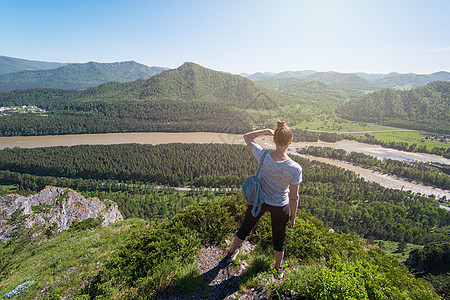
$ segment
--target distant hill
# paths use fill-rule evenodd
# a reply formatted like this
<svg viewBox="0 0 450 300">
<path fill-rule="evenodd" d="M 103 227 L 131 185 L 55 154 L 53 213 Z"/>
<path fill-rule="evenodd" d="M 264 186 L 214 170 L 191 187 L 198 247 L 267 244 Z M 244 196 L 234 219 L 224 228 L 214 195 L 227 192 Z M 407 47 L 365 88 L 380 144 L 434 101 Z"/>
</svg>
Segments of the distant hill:
<svg viewBox="0 0 450 300">
<path fill-rule="evenodd" d="M 254 81 L 257 81 L 268 78 L 300 78 L 316 73 L 316 71 L 310 70 L 307 70 L 303 71 L 286 71 L 279 73 L 271 73 L 271 72 L 248 74 L 242 74 L 240 75 Z"/>
<path fill-rule="evenodd" d="M 429 83 L 436 81 L 450 81 L 450 73 L 442 71 L 427 75 L 410 73 L 406 74 L 392 73 L 373 79 L 373 83 L 374 82 L 385 87 L 405 89 L 409 89 L 424 86 Z"/>
<path fill-rule="evenodd" d="M 0 56 L 0 75 L 2 74 L 13 73 L 28 70 L 42 70 L 53 69 L 61 67 L 67 65 L 67 63 L 58 63 L 54 62 L 36 61 L 10 57 L 4 56 Z"/>
<path fill-rule="evenodd" d="M 356 72 L 355 74 L 370 81 L 375 82 L 373 81 L 384 76 L 386 76 L 386 74 L 376 73 L 370 73 Z"/>
<path fill-rule="evenodd" d="M 141 79 L 127 83 L 109 82 L 96 87 L 78 91 L 70 90 L 41 89 L 16 91 L 0 95 L 0 106 L 23 105 L 35 105 L 46 110 L 51 114 L 50 118 L 35 117 L 19 114 L 5 118 L 0 118 L 0 135 L 35 135 L 46 134 L 139 131 L 195 131 L 240 132 L 251 129 L 250 123 L 259 123 L 259 110 L 270 110 L 294 104 L 302 104 L 301 99 L 264 88 L 252 81 L 242 77 L 208 69 L 194 63 L 186 63 L 178 68 L 162 72 L 148 79 Z M 273 122 L 265 116 L 261 121 Z"/>
<path fill-rule="evenodd" d="M 411 73 L 405 74 L 395 73 L 383 74 L 365 73 L 361 72 L 353 73 L 323 72 L 318 72 L 310 70 L 306 70 L 302 71 L 287 71 L 279 73 L 269 73 L 271 72 L 248 74 L 240 74 L 243 76 L 254 81 L 258 81 L 269 78 L 301 78 L 310 81 L 317 81 L 329 84 L 334 86 L 366 91 L 372 91 L 379 90 L 383 88 L 408 89 L 420 87 L 435 81 L 450 81 L 450 73 L 443 71 L 430 74 L 417 74 Z"/>
<path fill-rule="evenodd" d="M 317 72 L 302 78 L 309 81 L 317 81 L 321 82 L 338 87 L 347 88 L 363 91 L 373 91 L 382 89 L 383 87 L 352 73 L 323 72 Z"/>
<path fill-rule="evenodd" d="M 336 103 L 341 103 L 346 100 L 360 97 L 365 95 L 363 92 L 347 88 L 337 87 L 322 82 L 314 81 L 310 81 L 300 78 L 267 78 L 256 82 L 258 84 L 267 88 L 291 94 L 299 95 L 302 98 L 313 100 L 320 102 L 330 101 L 331 100 Z"/>
<path fill-rule="evenodd" d="M 356 74 L 352 73 L 324 72 L 318 72 L 311 70 L 306 70 L 302 71 L 289 71 L 278 73 L 257 73 L 246 76 L 249 80 L 258 81 L 265 79 L 272 78 L 280 79 L 289 78 L 300 78 L 306 81 L 315 81 L 325 83 L 336 87 L 345 88 L 363 91 L 373 91 L 382 89 L 383 87 L 360 76 Z"/>
<path fill-rule="evenodd" d="M 17 89 L 42 88 L 75 89 L 82 89 L 97 86 L 106 82 L 112 81 L 121 82 L 129 82 L 140 78 L 146 79 L 168 69 L 159 67 L 150 67 L 131 61 L 126 62 L 106 63 L 89 62 L 82 64 L 70 64 L 56 69 L 46 70 L 24 71 L 13 73 L 0 75 L 0 91 L 6 92 Z"/>
<path fill-rule="evenodd" d="M 275 76 L 273 75 L 276 75 L 276 73 L 266 72 L 256 72 L 258 73 L 250 74 L 246 74 L 244 73 L 240 74 L 240 75 L 249 79 L 253 81 L 256 81 L 267 78 L 271 78 Z"/>
<path fill-rule="evenodd" d="M 361 98 L 350 101 L 343 106 L 341 110 L 342 116 L 347 119 L 356 121 L 373 122 L 397 127 L 415 129 L 435 132 L 450 133 L 450 82 L 446 81 L 436 81 L 425 86 L 407 91 L 402 91 L 391 89 L 386 89 L 371 93 Z"/>
<path fill-rule="evenodd" d="M 188 100 L 190 101 L 194 100 L 212 102 L 222 105 L 245 108 L 250 107 L 253 109 L 262 108 L 270 108 L 280 103 L 280 98 L 286 99 L 287 97 L 280 94 L 263 88 L 249 80 L 237 75 L 233 75 L 205 68 L 197 64 L 188 62 L 176 69 L 167 71 L 151 78 L 144 82 L 138 82 L 137 87 L 140 91 L 139 98 L 157 99 L 161 100 L 168 99 L 176 99 L 184 101 Z"/>
</svg>

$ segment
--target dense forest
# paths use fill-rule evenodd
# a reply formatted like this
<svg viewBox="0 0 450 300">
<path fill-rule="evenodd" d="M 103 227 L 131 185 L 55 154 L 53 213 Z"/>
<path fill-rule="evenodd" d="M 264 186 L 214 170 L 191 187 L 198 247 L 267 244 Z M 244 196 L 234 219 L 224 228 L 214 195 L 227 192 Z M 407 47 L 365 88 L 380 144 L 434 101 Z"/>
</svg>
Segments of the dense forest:
<svg viewBox="0 0 450 300">
<path fill-rule="evenodd" d="M 446 242 L 438 242 L 425 245 L 423 249 L 416 249 L 410 252 L 409 258 L 407 259 L 405 263 L 411 273 L 415 274 L 418 278 L 423 278 L 432 283 L 436 291 L 446 299 L 450 299 L 450 275 L 448 271 L 448 267 L 450 264 L 450 243 Z"/>
<path fill-rule="evenodd" d="M 431 132 L 450 133 L 450 101 L 450 82 L 441 81 L 431 83 L 426 86 L 406 91 L 387 89 L 371 93 L 364 97 L 347 102 L 340 110 L 342 117 L 351 120 L 357 121 L 372 122 L 396 127 L 423 130 Z"/>
<path fill-rule="evenodd" d="M 0 170 L 43 176 L 91 179 L 97 179 L 140 182 L 176 186 L 192 185 L 209 187 L 232 186 L 239 186 L 248 174 L 255 168 L 256 162 L 251 159 L 251 153 L 243 146 L 230 148 L 221 144 L 172 144 L 156 145 L 123 144 L 119 145 L 84 145 L 68 147 L 56 147 L 27 149 L 23 148 L 6 149 L 0 150 Z"/>
<path fill-rule="evenodd" d="M 47 116 L 16 114 L 5 117 L 0 117 L 0 135 L 5 136 L 32 135 L 84 134 L 89 133 L 130 132 L 193 132 L 197 131 L 235 133 L 252 130 L 248 122 L 250 116 L 245 112 L 228 108 L 222 105 L 195 102 L 182 104 L 176 101 L 169 100 L 149 103 L 125 102 L 110 104 L 95 103 L 77 106 L 72 106 L 64 113 Z M 82 111 L 87 105 L 89 110 Z M 120 110 L 126 106 L 127 110 Z"/>
<path fill-rule="evenodd" d="M 140 190 L 141 185 L 164 185 L 177 186 L 190 185 L 202 187 L 240 187 L 245 177 L 256 172 L 257 164 L 249 150 L 244 145 L 194 144 L 146 145 L 127 144 L 123 145 L 57 147 L 29 149 L 5 149 L 0 151 L 0 184 L 15 184 L 19 190 L 38 191 L 47 185 L 65 186 L 88 191 L 102 190 L 112 195 L 117 191 L 116 197 L 121 199 L 119 209 L 129 211 L 129 216 L 150 217 L 139 212 L 159 209 L 148 205 L 155 203 L 152 195 Z M 433 241 L 449 240 L 450 212 L 439 208 L 437 201 L 407 192 L 382 188 L 378 184 L 366 182 L 354 173 L 337 167 L 307 160 L 296 156 L 291 157 L 303 167 L 304 175 L 300 190 L 301 208 L 324 221 L 326 225 L 334 228 L 339 232 L 355 232 L 369 239 L 380 239 L 411 242 L 421 244 Z M 141 201 L 126 201 L 122 191 L 141 197 Z M 178 209 L 167 208 L 173 212 Z"/>
<path fill-rule="evenodd" d="M 400 177 L 406 179 L 411 180 L 444 189 L 450 189 L 450 167 L 445 165 L 418 163 L 420 162 L 403 162 L 389 159 L 382 161 L 374 157 L 362 153 L 354 152 L 349 153 L 341 149 L 335 149 L 328 147 L 319 147 L 309 146 L 297 150 L 298 153 L 334 159 L 350 162 L 360 166 Z"/>
</svg>

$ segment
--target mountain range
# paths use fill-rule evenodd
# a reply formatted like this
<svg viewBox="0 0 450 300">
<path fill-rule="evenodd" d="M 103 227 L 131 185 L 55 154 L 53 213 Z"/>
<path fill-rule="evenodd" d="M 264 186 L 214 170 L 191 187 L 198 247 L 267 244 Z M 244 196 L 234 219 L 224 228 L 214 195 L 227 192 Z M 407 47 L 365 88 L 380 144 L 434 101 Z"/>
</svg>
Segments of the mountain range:
<svg viewBox="0 0 450 300">
<path fill-rule="evenodd" d="M 0 75 L 0 91 L 6 92 L 17 89 L 42 88 L 75 89 L 82 89 L 97 86 L 104 83 L 112 81 L 119 82 L 129 82 L 138 79 L 146 79 L 168 69 L 159 67 L 150 67 L 131 61 L 126 62 L 106 63 L 89 62 L 82 64 L 70 64 L 53 69 L 43 70 L 28 70 L 12 73 Z"/>
<path fill-rule="evenodd" d="M 240 74 L 243 76 L 254 81 L 260 81 L 269 78 L 274 78 L 278 79 L 287 78 L 300 78 L 306 81 L 318 81 L 340 87 L 343 87 L 366 91 L 373 91 L 385 88 L 408 89 L 419 87 L 435 81 L 450 81 L 450 73 L 443 71 L 437 72 L 430 74 L 416 74 L 412 73 L 404 74 L 398 73 L 380 74 L 358 73 L 320 72 L 309 70 L 305 71 L 289 71 L 278 73 L 269 73 L 271 72 L 248 74 Z"/>
<path fill-rule="evenodd" d="M 334 114 L 345 102 L 349 102 L 340 113 L 347 119 L 361 121 L 365 120 L 405 128 L 416 128 L 440 132 L 448 132 L 448 124 L 442 120 L 448 101 L 448 81 L 441 81 L 438 89 L 428 87 L 417 91 L 421 99 L 412 100 L 403 95 L 415 95 L 414 89 L 407 91 L 386 89 L 356 74 L 344 74 L 333 72 L 317 72 L 307 75 L 312 71 L 285 73 L 278 77 L 297 75 L 302 77 L 266 78 L 255 82 L 241 76 L 217 71 L 189 62 L 175 69 L 157 70 L 158 74 L 151 76 L 149 67 L 133 62 L 105 64 L 91 62 L 86 64 L 72 64 L 51 70 L 25 71 L 0 76 L 0 86 L 3 76 L 10 76 L 43 74 L 42 77 L 58 82 L 57 74 L 86 85 L 100 78 L 107 83 L 82 90 L 71 90 L 40 88 L 0 93 L 0 106 L 35 105 L 46 110 L 52 118 L 39 118 L 22 114 L 7 118 L 0 118 L 0 135 L 28 135 L 144 131 L 193 131 L 242 132 L 254 126 L 265 126 L 274 123 L 279 117 L 294 123 L 298 121 L 309 120 L 320 114 Z M 389 116 L 378 112 L 383 108 L 400 114 L 387 119 L 373 116 Z M 377 105 L 364 105 L 365 101 L 375 97 Z M 146 71 L 149 78 L 133 80 L 132 76 L 142 76 Z M 439 72 L 434 78 L 446 77 L 447 72 Z M 366 109 L 362 112 L 355 108 L 355 103 Z M 416 113 L 426 111 L 426 116 Z M 389 103 L 395 103 L 397 107 L 391 107 Z M 132 82 L 117 82 L 126 79 Z M 370 94 L 371 89 L 379 90 Z M 377 99 L 383 94 L 385 99 Z"/>
<path fill-rule="evenodd" d="M 60 63 L 28 60 L 4 56 L 0 56 L 0 91 L 6 92 L 15 89 L 40 88 L 42 87 L 68 89 L 80 89 L 97 86 L 108 81 L 127 82 L 139 79 L 146 79 L 168 69 L 163 67 L 150 67 L 131 61 L 126 62 L 104 63 L 92 62 L 81 64 Z M 300 78 L 306 81 L 316 81 L 328 84 L 340 88 L 348 88 L 366 92 L 380 90 L 384 88 L 409 89 L 423 86 L 434 81 L 450 81 L 450 73 L 443 71 L 430 74 L 418 74 L 410 73 L 406 74 L 396 73 L 383 74 L 361 73 L 317 72 L 313 70 L 305 70 L 301 71 L 286 71 L 278 73 L 267 72 L 250 74 L 243 73 L 239 75 L 254 81 L 259 81 L 270 78 L 278 79 L 295 78 Z"/>
<path fill-rule="evenodd" d="M 286 78 L 298 78 L 307 76 L 316 73 L 316 71 L 310 70 L 306 70 L 304 71 L 287 71 L 278 73 L 266 72 L 263 73 L 259 72 L 252 74 L 248 74 L 244 73 L 240 74 L 240 75 L 249 79 L 253 81 L 257 81 L 268 78 L 279 78 L 277 79 Z"/>
<path fill-rule="evenodd" d="M 437 81 L 450 81 L 450 73 L 442 71 L 426 75 L 424 74 L 417 74 L 411 73 L 405 74 L 395 73 L 391 73 L 384 75 L 372 77 L 370 80 L 371 74 L 357 73 L 361 76 L 367 79 L 384 87 L 393 88 L 408 89 L 420 87 L 432 82 Z"/>
<path fill-rule="evenodd" d="M 69 63 L 64 63 L 50 62 L 30 60 L 4 56 L 0 56 L 0 75 L 28 70 L 41 70 L 54 69 L 63 66 L 67 65 Z"/>
</svg>

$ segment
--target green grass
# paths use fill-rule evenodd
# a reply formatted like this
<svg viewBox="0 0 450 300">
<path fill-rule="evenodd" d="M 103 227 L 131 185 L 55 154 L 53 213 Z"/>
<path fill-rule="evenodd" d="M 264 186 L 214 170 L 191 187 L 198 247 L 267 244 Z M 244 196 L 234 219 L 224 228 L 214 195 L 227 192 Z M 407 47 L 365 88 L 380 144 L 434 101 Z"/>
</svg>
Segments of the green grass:
<svg viewBox="0 0 450 300">
<path fill-rule="evenodd" d="M 402 129 L 370 123 L 359 122 L 344 120 L 337 117 L 324 114 L 315 116 L 313 120 L 300 120 L 296 122 L 293 128 L 305 129 L 313 131 L 323 131 L 340 133 L 341 132 L 362 132 L 379 131 L 402 130 Z"/>
<path fill-rule="evenodd" d="M 6 243 L 0 243 L 0 256 L 7 255 L 12 258 L 8 260 L 8 265 L 4 267 L 5 272 L 0 274 L 0 296 L 10 292 L 24 282 L 31 281 L 36 282 L 20 294 L 27 298 L 34 298 L 40 290 L 46 289 L 49 296 L 57 298 L 71 288 L 80 286 L 93 274 L 101 268 L 103 262 L 108 259 L 125 243 L 131 232 L 135 231 L 135 227 L 145 227 L 145 221 L 138 219 L 128 219 L 103 228 L 99 228 L 94 231 L 71 232 L 67 231 L 61 232 L 57 237 L 38 246 L 20 249 L 12 247 L 6 247 Z M 9 250 L 13 253 L 4 253 Z"/>
<path fill-rule="evenodd" d="M 429 151 L 435 147 L 450 148 L 450 143 L 441 142 L 436 140 L 425 140 L 426 134 L 422 132 L 387 126 L 384 126 L 372 123 L 356 122 L 341 119 L 335 116 L 324 114 L 320 115 L 317 115 L 310 120 L 306 120 L 294 119 L 290 124 L 292 128 L 321 132 L 349 133 L 356 132 L 368 133 L 373 136 L 378 140 L 384 142 L 405 142 L 409 144 L 425 145 Z M 390 131 L 388 132 L 375 132 L 377 131 Z"/>
<path fill-rule="evenodd" d="M 193 265 L 185 265 L 176 275 L 176 281 L 173 290 L 179 293 L 186 293 L 193 292 L 199 289 L 199 288 L 206 289 L 207 286 L 200 276 L 201 275 L 197 267 Z"/>
<path fill-rule="evenodd" d="M 435 147 L 440 147 L 449 148 L 450 144 L 432 140 L 425 140 L 425 134 L 417 131 L 405 131 L 403 132 L 391 132 L 375 133 L 371 133 L 376 139 L 381 141 L 388 142 L 406 142 L 410 144 L 416 143 L 418 145 L 426 145 L 427 149 L 431 149 Z"/>
<path fill-rule="evenodd" d="M 0 185 L 0 196 L 2 196 L 10 194 L 16 193 L 16 186 L 14 185 Z"/>
<path fill-rule="evenodd" d="M 398 242 L 390 241 L 379 240 L 375 240 L 373 245 L 379 247 L 382 251 L 389 255 L 393 257 L 397 260 L 401 262 L 405 261 L 408 257 L 409 256 L 409 252 L 414 249 L 422 249 L 424 245 L 418 245 L 406 243 L 406 250 L 402 252 L 398 252 Z"/>
</svg>

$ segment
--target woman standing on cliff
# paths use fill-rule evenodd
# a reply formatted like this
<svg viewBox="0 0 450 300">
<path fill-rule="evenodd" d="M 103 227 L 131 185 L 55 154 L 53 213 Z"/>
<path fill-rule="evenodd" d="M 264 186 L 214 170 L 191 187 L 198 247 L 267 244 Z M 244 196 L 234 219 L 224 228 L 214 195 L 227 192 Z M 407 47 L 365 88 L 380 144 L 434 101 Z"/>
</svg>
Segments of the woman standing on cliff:
<svg viewBox="0 0 450 300">
<path fill-rule="evenodd" d="M 263 155 L 266 150 L 254 141 L 254 139 L 264 134 L 268 134 L 272 135 L 276 146 L 276 150 L 265 156 L 261 169 L 260 177 L 261 189 L 260 197 L 264 202 L 258 216 L 254 217 L 251 212 L 252 207 L 248 205 L 243 223 L 236 234 L 232 245 L 224 259 L 234 259 L 238 252 L 238 248 L 254 227 L 265 212 L 269 211 L 271 215 L 272 232 L 272 236 L 275 258 L 275 269 L 282 272 L 282 264 L 284 255 L 286 223 L 290 220 L 290 228 L 294 228 L 299 196 L 299 184 L 302 180 L 302 169 L 300 165 L 288 157 L 287 152 L 288 148 L 292 141 L 293 136 L 292 131 L 283 121 L 278 121 L 275 131 L 271 129 L 256 130 L 245 134 L 244 139 L 259 163 Z"/>
</svg>

